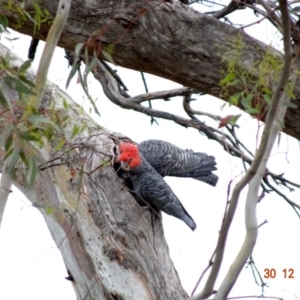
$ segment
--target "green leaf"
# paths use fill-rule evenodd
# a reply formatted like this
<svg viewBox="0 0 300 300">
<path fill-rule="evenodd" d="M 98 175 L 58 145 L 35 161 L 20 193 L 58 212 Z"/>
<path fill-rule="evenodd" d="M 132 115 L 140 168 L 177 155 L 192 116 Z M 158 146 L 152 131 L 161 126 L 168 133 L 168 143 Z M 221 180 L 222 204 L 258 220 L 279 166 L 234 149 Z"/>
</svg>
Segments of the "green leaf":
<svg viewBox="0 0 300 300">
<path fill-rule="evenodd" d="M 6 154 L 3 160 L 4 162 L 10 155 L 11 157 L 12 152 L 13 154 L 14 149 L 12 148 L 7 152 L 6 153 Z"/>
<path fill-rule="evenodd" d="M 231 81 L 236 78 L 236 74 L 234 73 L 230 73 L 228 74 L 220 81 L 220 85 L 223 85 L 230 82 Z"/>
<path fill-rule="evenodd" d="M 33 33 L 35 36 L 36 30 L 40 30 L 41 21 L 41 17 L 37 12 L 34 16 L 35 22 Z"/>
<path fill-rule="evenodd" d="M 268 88 L 266 86 L 262 88 L 262 91 L 267 94 L 270 95 L 272 95 L 272 91 Z"/>
<path fill-rule="evenodd" d="M 100 112 L 99 112 L 95 103 L 91 96 L 89 95 L 88 91 L 83 83 L 83 81 L 81 73 L 79 71 L 80 81 L 81 85 L 87 97 L 91 103 L 93 107 L 95 112 L 100 116 Z"/>
<path fill-rule="evenodd" d="M 97 57 L 94 57 L 91 63 L 87 66 L 86 67 L 84 72 L 83 81 L 84 79 L 84 83 L 87 87 L 87 77 L 88 75 L 95 66 L 97 65 L 98 59 Z"/>
<path fill-rule="evenodd" d="M 115 45 L 113 44 L 109 44 L 106 49 L 109 54 L 112 55 L 113 51 L 114 51 Z"/>
<path fill-rule="evenodd" d="M 108 61 L 116 66 L 118 65 L 114 62 L 114 61 L 110 53 L 109 53 L 104 50 L 102 50 L 102 53 L 103 55 Z"/>
<path fill-rule="evenodd" d="M 11 147 L 13 140 L 13 134 L 11 133 L 7 138 L 5 141 L 5 146 L 4 148 L 6 152 L 7 153 Z"/>
<path fill-rule="evenodd" d="M 240 118 L 241 114 L 237 115 L 235 115 L 231 117 L 227 124 L 234 125 L 235 125 L 238 119 Z"/>
<path fill-rule="evenodd" d="M 81 128 L 80 129 L 79 133 L 81 133 L 87 128 L 87 124 L 83 124 Z"/>
<path fill-rule="evenodd" d="M 29 176 L 29 185 L 32 186 L 36 177 L 38 169 L 34 157 L 30 157 L 29 160 L 29 168 L 28 172 Z"/>
<path fill-rule="evenodd" d="M 237 105 L 241 96 L 244 94 L 240 92 L 239 92 L 235 94 L 230 97 L 229 102 L 230 104 Z"/>
<path fill-rule="evenodd" d="M 27 168 L 28 166 L 28 160 L 26 155 L 24 151 L 22 150 L 24 149 L 20 149 L 20 157 L 23 162 L 24 163 Z"/>
<path fill-rule="evenodd" d="M 254 95 L 252 94 L 248 94 L 247 97 L 242 97 L 241 102 L 241 104 L 245 107 L 243 108 L 248 108 L 252 106 L 252 100 Z"/>
<path fill-rule="evenodd" d="M 89 48 L 85 47 L 84 52 L 85 64 L 88 65 L 89 65 L 89 56 L 88 49 Z"/>
<path fill-rule="evenodd" d="M 42 15 L 43 14 L 41 9 L 39 5 L 37 3 L 33 2 L 32 4 L 34 8 L 35 9 L 37 14 Z"/>
<path fill-rule="evenodd" d="M 79 66 L 78 61 L 80 58 L 81 51 L 84 45 L 83 43 L 78 43 L 75 48 L 72 68 L 67 79 L 66 84 L 66 89 L 67 89 L 69 85 L 71 80 L 79 69 Z"/>
<path fill-rule="evenodd" d="M 260 112 L 260 110 L 256 108 L 248 107 L 250 108 L 248 108 L 244 111 L 250 114 L 256 114 Z"/>
<path fill-rule="evenodd" d="M 54 149 L 55 152 L 59 151 L 64 145 L 65 143 L 65 139 L 63 138 L 61 138 L 57 144 Z"/>
<path fill-rule="evenodd" d="M 290 108 L 295 109 L 298 107 L 295 103 L 290 102 L 287 102 L 283 103 L 283 105 Z"/>
<path fill-rule="evenodd" d="M 82 166 L 79 171 L 79 179 L 78 188 L 81 189 L 83 180 L 84 170 L 84 166 Z"/>
<path fill-rule="evenodd" d="M 66 84 L 66 89 L 67 89 L 69 85 L 71 80 L 74 76 L 79 68 L 78 64 L 75 61 L 75 59 L 71 70 L 67 79 Z"/>
<path fill-rule="evenodd" d="M 20 135 L 21 139 L 29 141 L 37 141 L 41 140 L 36 136 L 38 135 L 31 133 L 33 132 L 27 131 L 26 132 L 22 132 Z"/>
<path fill-rule="evenodd" d="M 36 22 L 31 16 L 24 8 L 22 11 L 26 16 L 29 20 L 30 20 L 36 25 L 38 25 Z"/>
<path fill-rule="evenodd" d="M 19 69 L 19 73 L 20 73 L 24 74 L 26 71 L 31 65 L 33 60 L 32 59 L 28 59 L 30 60 L 27 60 L 21 65 Z"/>
<path fill-rule="evenodd" d="M 20 149 L 18 148 L 14 148 L 10 162 L 7 168 L 7 173 L 11 175 L 13 178 L 15 174 L 15 166 L 19 158 Z"/>
<path fill-rule="evenodd" d="M 79 133 L 80 127 L 76 125 L 74 125 L 72 132 L 71 138 L 69 139 L 72 139 Z"/>
<path fill-rule="evenodd" d="M 75 48 L 75 54 L 74 61 L 75 63 L 75 58 L 78 58 L 80 55 L 82 47 L 83 49 L 84 44 L 82 43 L 78 43 Z"/>
<path fill-rule="evenodd" d="M 10 88 L 17 91 L 19 94 L 23 94 L 36 95 L 34 92 L 25 85 L 18 79 L 10 76 L 8 76 L 4 78 L 4 80 L 5 84 Z"/>
<path fill-rule="evenodd" d="M 243 108 L 247 108 L 252 105 L 247 101 L 247 97 L 242 97 L 241 100 L 241 104 L 245 107 Z"/>
<path fill-rule="evenodd" d="M 34 88 L 36 87 L 34 83 L 35 82 L 30 81 L 26 76 L 22 75 L 18 75 L 18 77 L 21 81 Z"/>
<path fill-rule="evenodd" d="M 263 97 L 265 101 L 266 101 L 268 105 L 270 105 L 272 100 L 270 96 L 268 94 L 264 94 Z"/>
<path fill-rule="evenodd" d="M 37 123 L 35 124 L 40 123 L 47 124 L 54 128 L 55 130 L 59 132 L 61 131 L 59 127 L 52 121 L 40 115 L 30 115 L 27 119 L 28 121 L 32 123 Z"/>
<path fill-rule="evenodd" d="M 2 29 L 0 30 L 1 32 L 5 31 L 8 32 L 7 28 L 8 26 L 8 20 L 5 15 L 0 15 L 0 24 L 3 29 L 2 31 Z"/>
<path fill-rule="evenodd" d="M 45 209 L 45 213 L 48 215 L 52 214 L 54 211 L 53 207 L 48 207 Z"/>
<path fill-rule="evenodd" d="M 227 83 L 228 86 L 234 86 L 241 80 L 238 79 L 236 79 Z"/>
<path fill-rule="evenodd" d="M 285 88 L 285 91 L 288 96 L 292 99 L 295 99 L 296 98 L 295 95 L 290 88 Z"/>
<path fill-rule="evenodd" d="M 290 99 L 291 98 L 295 100 L 296 98 L 295 94 L 290 90 L 287 89 L 287 90 L 284 91 L 289 95 Z"/>
<path fill-rule="evenodd" d="M 64 109 L 68 109 L 69 107 L 69 105 L 65 99 L 63 99 L 63 105 Z"/>
<path fill-rule="evenodd" d="M 13 113 L 13 108 L 9 98 L 6 97 L 4 93 L 2 93 L 1 89 L 0 92 L 0 102 L 3 106 L 5 108 L 9 108 L 12 113 Z"/>
</svg>

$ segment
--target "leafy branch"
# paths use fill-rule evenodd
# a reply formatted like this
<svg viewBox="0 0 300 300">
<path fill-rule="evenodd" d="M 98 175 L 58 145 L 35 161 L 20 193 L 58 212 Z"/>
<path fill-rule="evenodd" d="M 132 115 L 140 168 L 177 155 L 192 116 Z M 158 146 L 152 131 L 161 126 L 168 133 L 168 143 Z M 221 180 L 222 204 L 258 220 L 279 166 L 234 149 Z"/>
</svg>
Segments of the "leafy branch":
<svg viewBox="0 0 300 300">
<path fill-rule="evenodd" d="M 246 234 L 244 242 L 237 256 L 220 286 L 214 298 L 215 299 L 223 299 L 227 297 L 239 275 L 246 261 L 251 254 L 257 238 L 258 227 L 256 213 L 256 208 L 259 188 L 266 166 L 269 157 L 274 143 L 278 133 L 281 129 L 280 122 L 283 122 L 287 107 L 283 104 L 289 101 L 290 96 L 286 93 L 285 88 L 289 82 L 294 86 L 296 79 L 296 75 L 291 72 L 291 68 L 297 67 L 299 63 L 300 48 L 296 47 L 294 55 L 294 59 L 292 62 L 292 50 L 290 38 L 291 36 L 290 21 L 288 7 L 286 0 L 280 0 L 279 2 L 283 26 L 283 40 L 285 55 L 284 64 L 282 69 L 280 78 L 273 93 L 272 100 L 268 110 L 263 135 L 258 149 L 252 164 L 245 175 L 235 187 L 233 191 L 227 216 L 223 225 L 230 225 L 240 194 L 246 185 L 249 184 L 249 187 L 246 200 L 246 211 L 245 215 L 246 229 Z M 220 235 L 225 232 L 221 229 Z M 196 297 L 194 299 L 201 299 Z"/>
<path fill-rule="evenodd" d="M 249 113 L 260 119 L 262 115 L 267 115 L 264 133 L 259 149 L 255 157 L 243 144 L 237 137 L 235 130 L 235 123 L 237 119 L 230 118 L 231 126 L 228 122 L 224 124 L 229 131 L 229 135 L 221 132 L 217 129 L 208 126 L 196 118 L 195 115 L 205 115 L 215 120 L 223 121 L 220 117 L 211 115 L 193 110 L 190 106 L 191 99 L 192 89 L 185 89 L 139 95 L 135 97 L 123 96 L 120 91 L 120 87 L 111 72 L 96 56 L 92 59 L 93 65 L 87 66 L 86 70 L 92 71 L 96 79 L 100 82 L 107 97 L 114 103 L 124 108 L 137 111 L 153 117 L 171 120 L 182 126 L 195 128 L 204 133 L 208 137 L 217 141 L 230 153 L 239 157 L 250 166 L 244 177 L 234 190 L 221 231 L 220 237 L 213 260 L 212 269 L 206 285 L 202 292 L 192 298 L 199 299 L 210 296 L 222 261 L 225 242 L 227 235 L 235 210 L 241 190 L 254 178 L 257 171 L 261 174 L 253 182 L 251 193 L 247 200 L 252 210 L 251 216 L 255 215 L 255 209 L 258 197 L 257 193 L 263 177 L 264 183 L 268 182 L 267 176 L 271 176 L 272 180 L 278 180 L 290 190 L 289 184 L 298 188 L 300 186 L 287 180 L 280 175 L 276 175 L 267 170 L 265 171 L 267 158 L 274 142 L 269 142 L 268 135 L 274 129 L 276 133 L 272 133 L 272 140 L 276 137 L 277 131 L 282 129 L 283 115 L 278 116 L 278 120 L 274 123 L 275 114 L 279 106 L 281 111 L 285 112 L 287 107 L 294 107 L 290 99 L 294 97 L 292 90 L 294 82 L 287 82 L 290 69 L 289 52 L 287 51 L 289 58 L 284 61 L 283 71 L 278 85 L 280 90 L 272 93 L 272 84 L 277 82 L 282 68 L 282 63 L 278 63 L 272 55 L 266 56 L 262 63 L 253 67 L 253 71 L 257 72 L 254 68 L 260 69 L 260 81 L 258 86 L 253 79 L 253 87 L 251 91 L 245 90 L 231 100 L 242 103 Z M 184 95 L 184 108 L 191 119 L 184 118 L 162 111 L 156 110 L 151 107 L 147 107 L 140 105 L 146 101 L 156 99 L 165 99 L 168 94 L 168 101 L 172 92 L 174 96 Z M 222 294 L 221 298 L 230 291 L 232 285 L 245 262 L 251 253 L 256 237 L 257 224 L 252 224 L 253 219 L 247 220 L 248 234 L 245 249 L 241 249 L 242 257 L 238 259 L 235 275 L 225 282 L 218 293 Z M 227 64 L 231 69 L 227 69 L 228 74 L 220 84 L 225 85 L 235 85 L 238 77 L 246 86 L 251 78 L 250 74 L 240 73 L 236 74 L 239 70 L 238 66 L 234 60 Z M 288 201 L 296 211 L 300 207 L 295 203 Z M 84 61 L 91 61 L 85 53 Z M 80 57 L 79 50 L 76 58 Z M 281 98 L 283 92 L 286 96 Z M 283 82 L 282 76 L 286 77 Z M 250 156 L 246 155 L 245 150 Z M 279 190 L 271 190 L 276 192 Z"/>
<path fill-rule="evenodd" d="M 38 172 L 37 163 L 40 159 L 34 153 L 31 142 L 42 146 L 45 138 L 49 140 L 60 130 L 58 126 L 50 120 L 40 115 L 39 106 L 43 97 L 46 86 L 48 71 L 54 51 L 67 19 L 71 5 L 71 0 L 60 0 L 58 7 L 57 14 L 49 32 L 43 54 L 39 66 L 35 82 L 35 86 L 25 75 L 27 70 L 31 64 L 31 60 L 24 62 L 17 72 L 10 68 L 10 62 L 14 59 L 8 55 L 1 61 L 2 66 L 1 71 L 4 85 L 13 91 L 17 91 L 19 96 L 19 103 L 23 98 L 22 106 L 18 112 L 13 110 L 13 105 L 8 97 L 0 90 L 0 100 L 1 104 L 7 112 L 1 112 L 0 127 L 6 127 L 6 134 L 5 148 L 6 154 L 2 171 L 1 186 L 1 192 L 0 223 L 2 219 L 8 195 L 7 191 L 11 189 L 12 181 L 16 175 L 16 166 L 18 162 L 24 165 L 24 177 L 29 185 L 33 185 L 36 176 Z M 2 30 L 6 30 L 7 25 L 6 18 L 2 18 L 0 23 Z M 20 9 L 26 16 L 31 19 L 30 15 L 24 9 Z M 39 6 L 33 4 L 40 16 L 42 12 L 38 10 Z M 12 4 L 10 1 L 7 9 L 13 10 Z M 33 23 L 39 24 L 43 21 L 39 18 Z M 19 112 L 23 111 L 23 118 L 20 120 Z M 7 119 L 11 119 L 10 126 L 5 123 Z M 28 156 L 27 149 L 31 155 Z M 17 99 L 14 104 L 18 103 Z M 23 95 L 27 95 L 24 99 Z M 10 114 L 6 110 L 9 109 Z"/>
</svg>

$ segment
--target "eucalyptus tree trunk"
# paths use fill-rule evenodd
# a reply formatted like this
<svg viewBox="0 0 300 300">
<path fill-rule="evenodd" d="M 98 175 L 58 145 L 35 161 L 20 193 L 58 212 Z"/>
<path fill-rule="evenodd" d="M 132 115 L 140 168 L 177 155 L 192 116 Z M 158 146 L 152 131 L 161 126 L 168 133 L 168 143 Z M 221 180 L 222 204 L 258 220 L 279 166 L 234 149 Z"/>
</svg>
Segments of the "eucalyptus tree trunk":
<svg viewBox="0 0 300 300">
<path fill-rule="evenodd" d="M 245 74 L 249 74 L 248 87 L 244 86 L 243 80 L 229 87 L 222 99 L 227 101 L 232 95 L 242 91 L 251 90 L 252 85 L 259 81 L 259 75 L 253 66 L 257 65 L 266 54 L 282 59 L 282 54 L 271 47 L 260 42 L 249 36 L 242 31 L 211 17 L 203 14 L 175 0 L 170 1 L 160 0 L 143 1 L 131 0 L 118 1 L 102 0 L 83 1 L 79 0 L 73 0 L 69 18 L 58 45 L 73 52 L 77 43 L 87 43 L 91 52 L 96 48 L 101 59 L 107 59 L 102 50 L 109 52 L 115 63 L 121 66 L 150 73 L 172 80 L 185 86 L 195 88 L 202 92 L 218 97 L 222 96 L 222 88 L 219 83 L 225 75 L 222 71 L 227 68 L 226 53 L 232 52 L 237 41 L 242 45 L 238 68 Z M 20 27 L 18 20 L 21 16 L 17 11 L 2 9 L 3 13 L 8 17 L 9 25 L 18 31 L 45 40 L 52 22 L 43 22 L 39 30 L 34 31 L 35 24 L 28 19 Z M 289 108 L 286 115 L 284 132 L 300 140 L 300 121 L 298 117 L 300 113 L 300 82 L 298 78 L 295 87 L 295 103 L 299 106 L 296 110 Z M 53 17 L 56 13 L 58 0 L 45 0 L 38 5 L 47 10 Z M 30 12 L 35 12 L 29 3 L 26 9 Z M 9 0 L 1 1 L 1 5 L 7 4 Z M 238 107 L 245 109 L 239 102 Z M 15 28 L 13 24 L 18 24 Z"/>
<path fill-rule="evenodd" d="M 181 285 L 178 275 L 170 258 L 169 251 L 164 235 L 160 216 L 152 214 L 149 210 L 145 210 L 138 205 L 116 173 L 114 166 L 118 142 L 125 137 L 110 131 L 94 123 L 72 99 L 55 85 L 48 81 L 45 95 L 40 106 L 45 112 L 54 104 L 56 113 L 66 114 L 69 124 L 65 130 L 66 140 L 64 147 L 57 152 L 51 143 L 47 143 L 42 149 L 35 147 L 36 154 L 48 163 L 41 170 L 32 187 L 24 186 L 24 179 L 20 174 L 12 181 L 42 213 L 54 240 L 61 252 L 78 298 L 79 299 L 144 299 L 186 299 L 187 296 Z M 14 99 L 18 99 L 17 91 L 5 87 L 1 78 L 1 87 L 8 98 L 14 103 Z M 74 124 L 86 124 L 86 129 L 73 139 L 70 138 Z M 2 166 L 4 157 L 3 142 L 0 146 L 0 160 Z M 0 44 L 0 57 L 5 56 L 7 49 Z M 14 65 L 21 65 L 21 60 L 15 60 Z M 33 70 L 26 76 L 34 78 Z"/>
</svg>

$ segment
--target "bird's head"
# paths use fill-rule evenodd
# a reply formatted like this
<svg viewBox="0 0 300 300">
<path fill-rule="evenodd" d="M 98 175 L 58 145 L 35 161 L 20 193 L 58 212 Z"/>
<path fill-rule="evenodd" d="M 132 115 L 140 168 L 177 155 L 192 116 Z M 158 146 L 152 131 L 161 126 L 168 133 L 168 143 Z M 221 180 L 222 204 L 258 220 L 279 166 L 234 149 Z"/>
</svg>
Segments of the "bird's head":
<svg viewBox="0 0 300 300">
<path fill-rule="evenodd" d="M 120 154 L 118 159 L 121 164 L 122 168 L 127 171 L 131 171 L 130 170 L 139 166 L 141 162 L 141 158 L 139 152 L 139 150 L 137 146 L 129 143 L 121 143 L 119 146 L 119 150 Z"/>
</svg>

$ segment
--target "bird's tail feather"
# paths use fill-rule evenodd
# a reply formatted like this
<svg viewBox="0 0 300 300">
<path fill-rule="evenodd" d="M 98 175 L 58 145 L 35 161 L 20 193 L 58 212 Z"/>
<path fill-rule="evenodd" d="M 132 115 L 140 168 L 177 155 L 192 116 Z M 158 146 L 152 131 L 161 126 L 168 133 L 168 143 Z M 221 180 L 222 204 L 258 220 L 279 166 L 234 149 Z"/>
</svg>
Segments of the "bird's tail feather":
<svg viewBox="0 0 300 300">
<path fill-rule="evenodd" d="M 216 165 L 215 157 L 206 155 L 208 156 L 203 157 L 203 153 L 200 153 L 196 152 L 193 154 L 198 155 L 202 158 L 201 166 L 200 164 L 199 169 L 203 170 L 214 171 L 212 170 L 217 170 Z"/>
<path fill-rule="evenodd" d="M 192 230 L 194 231 L 196 228 L 196 224 L 192 218 L 188 215 L 186 215 L 180 219 L 185 222 L 191 229 Z"/>
<path fill-rule="evenodd" d="M 181 177 L 190 177 L 195 178 L 210 175 L 212 171 L 217 170 L 216 165 L 215 158 L 212 156 L 207 156 L 203 158 L 202 159 L 202 161 L 200 165 L 195 169 L 185 172 L 181 173 L 177 173 L 172 176 Z M 202 153 L 198 153 L 200 154 L 203 156 L 203 154 Z M 197 153 L 195 153 L 195 154 L 199 154 Z"/>
<path fill-rule="evenodd" d="M 206 176 L 192 177 L 195 179 L 206 183 L 212 186 L 216 186 L 217 183 L 219 178 L 218 177 L 218 176 L 212 173 Z"/>
</svg>

